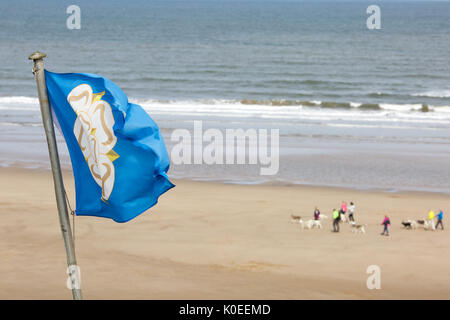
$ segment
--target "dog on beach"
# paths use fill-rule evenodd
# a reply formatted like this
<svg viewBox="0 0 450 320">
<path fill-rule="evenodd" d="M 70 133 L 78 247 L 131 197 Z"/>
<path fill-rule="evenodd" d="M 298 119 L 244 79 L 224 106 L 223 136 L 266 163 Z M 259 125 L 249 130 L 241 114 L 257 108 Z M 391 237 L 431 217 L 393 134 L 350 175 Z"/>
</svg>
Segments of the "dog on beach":
<svg viewBox="0 0 450 320">
<path fill-rule="evenodd" d="M 294 223 L 301 223 L 302 219 L 301 220 L 301 216 L 292 215 L 291 213 L 291 222 Z"/>
<path fill-rule="evenodd" d="M 319 229 L 322 229 L 322 225 L 320 221 L 321 220 L 316 220 L 310 219 L 304 222 L 301 216 L 299 216 L 291 214 L 291 223 L 300 224 L 302 229 L 312 229 L 316 227 Z M 322 215 L 321 214 L 320 219 L 326 219 L 329 218 L 325 215 Z"/>
<path fill-rule="evenodd" d="M 323 227 L 322 226 L 319 220 L 308 220 L 305 225 L 306 227 L 311 226 L 309 229 L 310 229 L 315 226 L 316 226 L 319 228 Z M 303 220 L 302 220 L 301 216 L 291 214 L 291 223 L 297 223 L 302 224 Z M 319 217 L 320 220 L 323 220 L 328 219 L 328 216 L 324 214 L 321 214 Z"/>
<path fill-rule="evenodd" d="M 405 229 L 416 229 L 417 227 L 417 222 L 412 220 L 406 220 L 408 221 L 403 221 L 401 222 Z"/>
<path fill-rule="evenodd" d="M 434 231 L 434 223 L 431 219 L 431 221 L 427 220 L 416 220 L 417 225 L 419 225 L 421 226 L 426 230 L 430 229 Z"/>
<path fill-rule="evenodd" d="M 428 220 L 424 221 L 424 229 L 426 230 L 431 229 L 433 231 L 435 230 L 434 225 L 434 221 L 432 220 Z"/>
<path fill-rule="evenodd" d="M 302 225 L 303 229 L 314 229 L 312 228 L 317 227 L 319 229 L 323 228 L 322 227 L 320 220 L 314 220 L 310 219 L 303 223 L 302 221 Z"/>
<path fill-rule="evenodd" d="M 312 229 L 315 227 L 319 228 L 320 229 L 322 228 L 322 224 L 321 224 L 320 220 L 316 220 L 310 219 L 306 221 L 302 221 L 304 220 L 300 217 L 302 216 L 292 215 L 291 213 L 291 223 L 297 223 L 301 225 L 302 229 Z"/>
<path fill-rule="evenodd" d="M 353 221 L 349 222 L 352 228 L 352 232 L 355 233 L 360 233 L 365 234 L 365 226 L 366 228 L 367 224 L 357 224 Z"/>
<path fill-rule="evenodd" d="M 407 229 L 411 229 L 411 222 L 407 221 L 405 221 L 407 222 L 403 221 L 401 222 L 403 226 Z"/>
</svg>

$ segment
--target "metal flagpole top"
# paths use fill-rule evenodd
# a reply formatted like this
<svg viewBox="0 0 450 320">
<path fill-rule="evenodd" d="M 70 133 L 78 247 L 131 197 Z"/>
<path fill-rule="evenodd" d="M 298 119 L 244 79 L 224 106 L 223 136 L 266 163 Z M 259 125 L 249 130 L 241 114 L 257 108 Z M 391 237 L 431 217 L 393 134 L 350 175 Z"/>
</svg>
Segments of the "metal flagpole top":
<svg viewBox="0 0 450 320">
<path fill-rule="evenodd" d="M 37 60 L 45 58 L 47 55 L 44 53 L 37 51 L 33 53 L 29 56 L 29 60 Z"/>
</svg>

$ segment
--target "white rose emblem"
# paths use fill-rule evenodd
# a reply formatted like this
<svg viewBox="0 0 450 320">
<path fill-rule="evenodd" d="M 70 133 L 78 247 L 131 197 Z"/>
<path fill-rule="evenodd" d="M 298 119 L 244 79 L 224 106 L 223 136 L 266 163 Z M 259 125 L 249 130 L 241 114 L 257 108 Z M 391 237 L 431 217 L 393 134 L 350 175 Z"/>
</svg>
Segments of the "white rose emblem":
<svg viewBox="0 0 450 320">
<path fill-rule="evenodd" d="M 114 187 L 115 171 L 113 163 L 119 156 L 113 149 L 117 141 L 113 128 L 115 121 L 112 112 L 111 107 L 108 102 L 101 100 L 105 92 L 94 94 L 92 88 L 87 84 L 81 84 L 73 89 L 68 95 L 67 100 L 77 115 L 73 130 L 91 173 L 96 182 L 102 189 L 102 200 L 108 200 Z"/>
</svg>

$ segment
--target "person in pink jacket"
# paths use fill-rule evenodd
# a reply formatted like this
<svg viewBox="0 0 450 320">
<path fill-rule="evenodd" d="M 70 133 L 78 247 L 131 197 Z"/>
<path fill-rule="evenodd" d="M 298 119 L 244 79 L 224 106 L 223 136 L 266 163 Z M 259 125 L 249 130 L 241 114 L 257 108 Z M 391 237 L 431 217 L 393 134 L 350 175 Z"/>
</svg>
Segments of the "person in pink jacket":
<svg viewBox="0 0 450 320">
<path fill-rule="evenodd" d="M 347 203 L 343 201 L 341 204 L 340 211 L 341 216 L 343 221 L 345 222 L 346 220 L 345 215 L 347 211 Z"/>
<path fill-rule="evenodd" d="M 389 236 L 389 232 L 388 227 L 390 224 L 390 220 L 388 216 L 386 214 L 385 217 L 382 223 L 383 226 L 384 224 L 384 229 L 382 233 L 380 234 L 383 235 Z"/>
</svg>

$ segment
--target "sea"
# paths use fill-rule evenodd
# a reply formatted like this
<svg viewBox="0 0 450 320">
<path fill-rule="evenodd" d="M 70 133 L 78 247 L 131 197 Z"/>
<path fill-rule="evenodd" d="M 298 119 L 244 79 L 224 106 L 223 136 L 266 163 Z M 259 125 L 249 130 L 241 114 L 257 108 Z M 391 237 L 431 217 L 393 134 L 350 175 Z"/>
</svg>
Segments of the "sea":
<svg viewBox="0 0 450 320">
<path fill-rule="evenodd" d="M 226 129 L 279 129 L 279 171 L 273 175 L 260 175 L 260 164 L 172 164 L 168 175 L 173 178 L 243 184 L 270 184 L 328 186 L 391 192 L 416 191 L 450 193 L 450 1 L 234 1 L 216 0 L 157 1 L 79 0 L 5 1 L 0 2 L 0 166 L 49 170 L 49 160 L 29 54 L 37 50 L 47 53 L 45 68 L 54 72 L 83 72 L 100 74 L 115 82 L 127 95 L 130 101 L 141 105 L 160 127 L 170 156 L 177 142 L 172 139 L 175 129 L 194 130 L 194 121 L 201 121 L 204 130 L 215 128 L 225 133 Z M 68 29 L 66 22 L 71 14 L 66 11 L 71 4 L 80 7 L 80 29 Z M 377 5 L 380 11 L 380 29 L 368 29 L 367 20 L 372 14 L 366 11 L 370 5 Z M 57 132 L 59 150 L 63 167 L 71 169 L 70 160 L 62 136 Z"/>
</svg>

